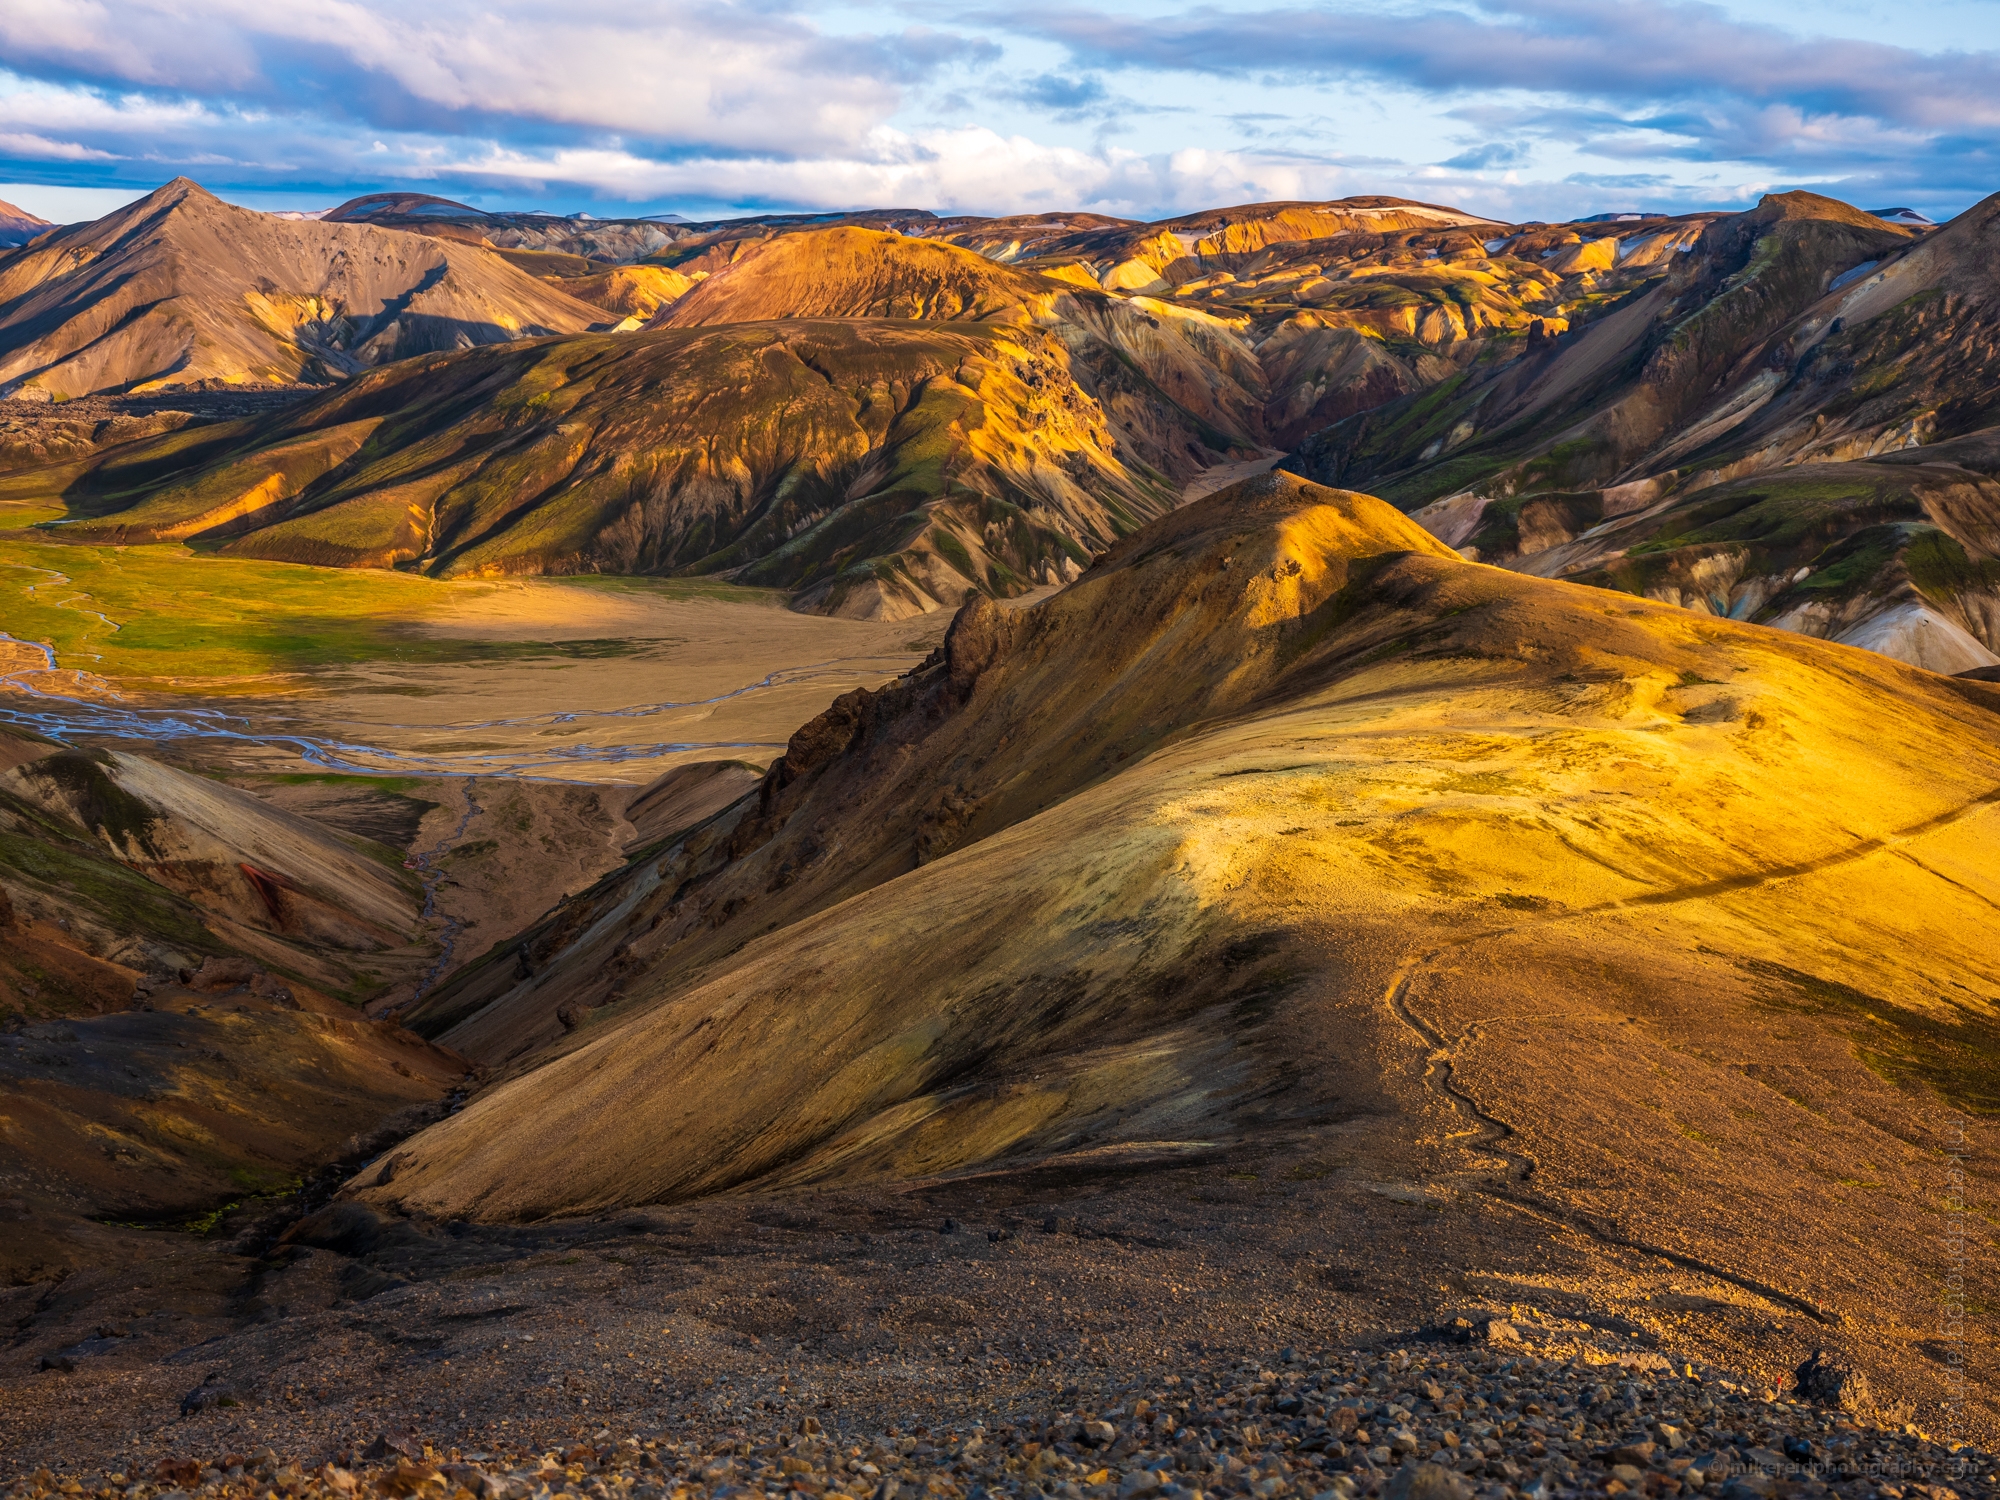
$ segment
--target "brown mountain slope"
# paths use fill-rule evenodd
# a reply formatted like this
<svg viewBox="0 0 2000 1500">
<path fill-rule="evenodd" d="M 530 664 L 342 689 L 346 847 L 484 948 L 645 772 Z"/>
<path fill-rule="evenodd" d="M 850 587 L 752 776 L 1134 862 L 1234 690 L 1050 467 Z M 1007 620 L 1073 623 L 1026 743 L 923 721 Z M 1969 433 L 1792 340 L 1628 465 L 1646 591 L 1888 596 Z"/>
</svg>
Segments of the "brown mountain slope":
<svg viewBox="0 0 2000 1500">
<path fill-rule="evenodd" d="M 1575 1233 L 1659 1254 L 1661 1297 L 1724 1286 L 1815 1328 L 1911 1396 L 1937 1394 L 1942 1376 L 1919 1352 L 1944 1264 L 1932 1143 L 1961 1126 L 1972 1198 L 1993 1200 L 1992 1076 L 2000 1034 L 2000 970 L 1986 937 L 1999 888 L 1984 852 L 2000 829 L 2000 691 L 1929 676 L 1874 655 L 1458 562 L 1378 503 L 1273 477 L 1195 505 L 1128 540 L 1079 584 L 1018 617 L 971 605 L 938 660 L 879 694 L 857 694 L 802 731 L 757 796 L 555 914 L 541 933 L 487 962 L 502 991 L 465 1015 L 444 995 L 419 1018 L 514 1073 L 348 1188 L 368 1201 L 439 1217 L 530 1218 L 757 1185 L 899 1180 L 1063 1161 L 1184 1159 L 1220 1142 L 1316 1142 L 1334 1161 L 1379 1161 L 1384 1194 L 1480 1204 L 1491 1235 Z"/>
<path fill-rule="evenodd" d="M 209 957 L 247 956 L 286 979 L 323 992 L 364 998 L 380 986 L 382 973 L 414 979 L 435 951 L 420 933 L 421 889 L 392 850 L 342 839 L 310 820 L 287 814 L 245 793 L 138 755 L 73 749 L 6 734 L 6 770 L 0 770 L 0 885 L 15 913 L 68 922 L 72 942 L 133 974 L 169 975 Z"/>
<path fill-rule="evenodd" d="M 1608 516 L 1602 493 L 1546 494 L 1482 503 L 1448 502 L 1416 513 L 1466 552 L 1526 572 L 1613 588 L 1704 612 L 1749 619 L 1877 650 L 1934 671 L 1956 673 L 2000 664 L 2000 465 L 1991 449 L 2000 432 L 1992 429 L 1959 441 L 1907 449 L 1869 461 L 1793 465 L 1707 485 Z"/>
<path fill-rule="evenodd" d="M 0 1244 L 0 1278 L 19 1283 L 121 1258 L 111 1221 L 180 1221 L 252 1192 L 277 1188 L 347 1152 L 391 1115 L 436 1099 L 465 1072 L 462 1060 L 349 1007 L 391 977 L 411 982 L 435 960 L 436 944 L 419 938 L 421 892 L 396 855 L 272 807 L 240 791 L 136 755 L 77 750 L 0 729 L 0 1130 L 0 1188 L 15 1210 Z"/>
<path fill-rule="evenodd" d="M 321 383 L 392 359 L 543 334 L 580 331 L 603 319 L 602 313 L 509 266 L 492 252 L 364 226 L 281 220 L 223 203 L 187 179 L 177 179 L 141 201 L 93 223 L 71 226 L 0 262 L 0 394 L 67 398 L 99 392 L 203 383 Z"/>
<path fill-rule="evenodd" d="M 49 222 L 29 213 L 6 201 L 0 199 L 0 247 L 22 245 L 54 226 Z"/>
<path fill-rule="evenodd" d="M 579 276 L 593 263 L 559 247 L 602 259 L 621 258 L 615 235 L 638 230 L 673 241 L 648 259 L 717 283 L 674 322 L 713 323 L 771 316 L 989 317 L 1014 302 L 1046 301 L 1047 283 L 1012 282 L 954 248 L 1087 290 L 1166 299 L 1137 307 L 1134 321 L 1171 326 L 1193 318 L 1224 321 L 1254 375 L 1229 371 L 1234 390 L 1191 408 L 1212 431 L 1191 433 L 1199 447 L 1292 442 L 1332 421 L 1431 385 L 1538 326 L 1561 327 L 1568 315 L 1662 261 L 1689 229 L 1686 220 L 1588 226 L 1590 249 L 1571 225 L 1506 230 L 1458 210 L 1392 198 L 1240 205 L 1147 225 L 1070 212 L 989 220 L 901 212 L 755 217 L 709 225 L 646 225 L 489 214 L 436 200 L 382 195 L 357 209 L 361 217 L 467 242 L 539 247 L 505 252 L 535 274 Z M 1160 371 L 1145 365 L 1120 422 L 1143 431 L 1146 450 L 1131 455 L 1180 480 L 1185 442 L 1147 412 Z"/>
<path fill-rule="evenodd" d="M 1215 211 L 1168 224 L 1037 241 L 1016 263 L 1078 286 L 1130 297 L 1150 312 L 1168 306 L 1226 322 L 1260 365 L 1263 406 L 1251 419 L 1278 446 L 1287 447 L 1337 421 L 1454 380 L 1484 379 L 1665 276 L 1718 214 L 1612 223 L 1504 228 L 1446 209 L 1373 199 L 1323 205 L 1266 205 Z"/>
<path fill-rule="evenodd" d="M 694 326 L 795 317 L 887 318 L 1020 323 L 1049 331 L 1066 346 L 1075 376 L 1117 434 L 1123 461 L 1180 481 L 1231 450 L 1254 451 L 1261 442 L 1266 391 L 1263 370 L 1240 325 L 1195 309 L 1113 296 L 999 265 L 956 247 L 868 229 L 841 228 L 789 234 L 748 251 L 660 316 L 659 326 Z"/>
</svg>

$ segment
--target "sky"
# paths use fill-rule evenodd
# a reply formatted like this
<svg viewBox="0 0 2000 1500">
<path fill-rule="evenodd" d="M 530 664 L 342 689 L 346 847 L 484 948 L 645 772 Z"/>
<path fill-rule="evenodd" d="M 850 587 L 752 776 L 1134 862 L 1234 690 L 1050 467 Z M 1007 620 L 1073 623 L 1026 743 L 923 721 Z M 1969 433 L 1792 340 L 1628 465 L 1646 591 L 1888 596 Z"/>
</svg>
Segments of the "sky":
<svg viewBox="0 0 2000 1500">
<path fill-rule="evenodd" d="M 1764 192 L 1805 186 L 1872 209 L 1908 205 L 1942 220 L 2000 188 L 2000 0 L 1743 0 L 1327 0 L 1323 3 L 1030 0 L 913 4 L 760 0 L 579 6 L 572 0 L 7 0 L 0 7 L 0 198 L 57 222 L 97 216 L 181 174 L 252 208 L 322 209 L 371 190 L 427 191 L 483 207 L 707 218 L 775 209 L 899 207 L 986 215 L 1076 209 L 1145 220 L 1232 203 L 1390 193 L 1518 222 L 1603 212 L 1746 207 Z"/>
</svg>

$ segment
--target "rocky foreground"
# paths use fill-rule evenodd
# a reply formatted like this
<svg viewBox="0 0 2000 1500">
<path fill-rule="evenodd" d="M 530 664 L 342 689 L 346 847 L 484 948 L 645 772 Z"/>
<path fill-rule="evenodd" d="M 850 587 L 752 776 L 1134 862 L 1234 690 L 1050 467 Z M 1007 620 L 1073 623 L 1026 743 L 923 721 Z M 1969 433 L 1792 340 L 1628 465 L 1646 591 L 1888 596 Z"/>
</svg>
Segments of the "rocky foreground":
<svg viewBox="0 0 2000 1500">
<path fill-rule="evenodd" d="M 683 1500 L 794 1496 L 806 1500 L 1047 1495 L 1069 1500 L 1201 1500 L 1207 1495 L 1332 1500 L 1511 1500 L 1518 1496 L 1715 1494 L 1730 1500 L 1829 1495 L 1936 1500 L 1997 1493 L 1994 1454 L 1865 1421 L 1866 1387 L 1842 1370 L 1809 1359 L 1786 1395 L 1650 1351 L 1558 1359 L 1527 1352 L 1508 1323 L 1460 1324 L 1413 1348 L 1305 1356 L 1288 1349 L 1269 1366 L 1195 1364 L 1118 1384 L 1113 1373 L 1060 1391 L 1060 1409 L 1001 1414 L 971 1410 L 947 1424 L 849 1431 L 833 1401 L 802 1417 L 770 1402 L 761 1422 L 716 1430 L 600 1431 L 485 1451 L 438 1450 L 418 1436 L 390 1434 L 321 1464 L 271 1450 L 167 1458 L 145 1473 L 32 1474 L 12 1481 L 7 1496 L 94 1495 L 99 1500 L 183 1500 L 189 1497 L 446 1497 L 450 1500 L 543 1500 L 552 1496 Z"/>
</svg>

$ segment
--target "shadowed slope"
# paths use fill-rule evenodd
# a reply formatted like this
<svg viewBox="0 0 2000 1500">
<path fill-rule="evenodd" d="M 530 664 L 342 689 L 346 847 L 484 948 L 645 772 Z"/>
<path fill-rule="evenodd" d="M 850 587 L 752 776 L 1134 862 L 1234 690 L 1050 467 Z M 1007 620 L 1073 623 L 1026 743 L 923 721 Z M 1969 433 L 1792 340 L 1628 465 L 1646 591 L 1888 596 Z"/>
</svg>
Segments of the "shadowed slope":
<svg viewBox="0 0 2000 1500">
<path fill-rule="evenodd" d="M 223 203 L 187 179 L 176 179 L 151 195 L 95 222 L 63 228 L 0 263 L 0 392 L 58 397 L 201 382 L 317 383 L 408 355 L 589 328 L 602 314 L 509 266 L 490 251 L 365 226 L 282 220 Z"/>
<path fill-rule="evenodd" d="M 0 1246 L 0 1279 L 41 1280 L 119 1253 L 91 1221 L 180 1221 L 252 1192 L 278 1188 L 350 1149 L 389 1115 L 435 1099 L 465 1071 L 462 1060 L 339 1003 L 371 994 L 385 970 L 414 977 L 434 960 L 435 946 L 418 938 L 421 893 L 392 852 L 271 807 L 242 792 L 138 756 L 81 751 L 0 730 L 0 1128 L 6 1143 L 0 1180 L 16 1211 Z"/>
<path fill-rule="evenodd" d="M 309 820 L 280 811 L 240 790 L 131 754 L 80 750 L 0 735 L 9 768 L 0 771 L 0 891 L 10 890 L 14 910 L 64 917 L 91 953 L 135 973 L 170 974 L 212 955 L 250 954 L 265 966 L 330 993 L 372 992 L 361 969 L 408 968 L 430 961 L 431 947 L 420 938 L 421 890 L 390 849 L 364 843 L 359 848 Z"/>
<path fill-rule="evenodd" d="M 1516 363 L 1334 426 L 1305 445 L 1287 465 L 1316 479 L 1379 483 L 1386 498 L 1416 505 L 1471 486 L 1493 495 L 1612 484 L 1657 470 L 1740 402 L 1744 385 L 1768 387 L 1753 356 L 1826 293 L 1835 278 L 1911 243 L 1911 234 L 1830 199 L 1801 192 L 1766 197 L 1755 211 L 1712 220 L 1668 274 L 1592 319 L 1582 332 L 1548 344 Z"/>
<path fill-rule="evenodd" d="M 1789 466 L 1703 487 L 1622 513 L 1607 515 L 1603 492 L 1527 496 L 1473 507 L 1438 506 L 1421 513 L 1469 555 L 1547 577 L 1560 577 L 1867 647 L 1935 671 L 1955 673 L 2000 663 L 2000 486 L 1988 433 L 1970 439 L 1908 450 L 1867 461 Z"/>
</svg>

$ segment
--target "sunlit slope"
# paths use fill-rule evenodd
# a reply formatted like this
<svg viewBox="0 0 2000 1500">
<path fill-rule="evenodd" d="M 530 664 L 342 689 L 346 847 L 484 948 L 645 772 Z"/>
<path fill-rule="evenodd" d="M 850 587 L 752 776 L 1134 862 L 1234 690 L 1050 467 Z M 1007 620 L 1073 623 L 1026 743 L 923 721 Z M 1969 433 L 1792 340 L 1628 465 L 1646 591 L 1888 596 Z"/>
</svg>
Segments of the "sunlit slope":
<svg viewBox="0 0 2000 1500">
<path fill-rule="evenodd" d="M 1423 529 L 1366 496 L 1301 508 L 1288 481 L 1227 514 L 1256 548 L 1290 542 L 1302 556 L 1324 558 L 1307 578 L 1278 553 L 1261 563 L 1237 556 L 1215 577 L 1180 565 L 1186 549 L 1213 543 L 1214 503 L 1195 504 L 1153 524 L 1103 559 L 1080 584 L 1029 611 L 1015 613 L 989 603 L 959 616 L 929 667 L 876 694 L 850 693 L 798 733 L 759 793 L 625 880 L 616 880 L 527 940 L 530 984 L 504 962 L 443 988 L 410 1020 L 434 1035 L 476 1009 L 478 1015 L 450 1032 L 455 1044 L 488 1058 L 510 1057 L 560 1034 L 556 1006 L 622 991 L 636 955 L 590 976 L 584 950 L 563 947 L 582 925 L 611 940 L 595 913 L 630 901 L 649 913 L 645 950 L 674 951 L 676 963 L 698 963 L 729 951 L 744 935 L 719 917 L 754 906 L 759 924 L 794 921 L 1040 812 L 1192 725 L 1239 710 L 1268 686 L 1281 658 L 1253 650 L 1235 613 L 1241 584 L 1280 595 L 1267 609 L 1290 611 L 1299 592 L 1337 590 L 1353 558 L 1408 550 L 1451 558 Z M 1047 656 L 1040 671 L 1012 673 L 1006 698 L 988 703 L 984 675 L 996 664 Z M 824 857 L 828 836 L 838 837 L 839 859 Z"/>
<path fill-rule="evenodd" d="M 1046 305 L 1061 287 L 954 246 L 854 226 L 781 236 L 762 242 L 680 299 L 662 317 L 662 326 L 686 327 L 793 317 L 898 318 L 938 321 L 1024 320 L 1033 305 Z"/>
<path fill-rule="evenodd" d="M 1109 296 L 1099 290 L 1009 268 L 953 245 L 862 228 L 837 228 L 784 235 L 752 248 L 661 314 L 659 326 L 694 326 L 783 318 L 896 318 L 940 322 L 999 322 L 1042 330 L 1066 349 L 1071 378 L 1104 415 L 1125 465 L 1178 482 L 1228 454 L 1254 453 L 1264 441 L 1265 375 L 1242 323 L 1155 301 Z M 1032 375 L 1030 402 L 1061 393 L 1039 391 Z"/>
<path fill-rule="evenodd" d="M 97 221 L 62 228 L 0 262 L 0 394 L 68 398 L 100 391 L 142 390 L 208 381 L 270 384 L 319 383 L 412 354 L 495 343 L 531 335 L 580 331 L 604 319 L 599 311 L 508 265 L 490 250 L 362 225 L 283 220 L 223 203 L 189 180 L 177 179 L 147 197 Z"/>
<path fill-rule="evenodd" d="M 1065 575 L 1167 502 L 1172 492 L 1121 464 L 1100 407 L 1076 387 L 1063 345 L 1034 331 L 978 325 L 800 321 L 560 340 L 396 365 L 252 427 L 191 443 L 183 434 L 121 450 L 117 463 L 57 476 L 73 520 L 58 534 L 81 541 L 217 541 L 232 555 L 346 566 L 410 565 L 446 577 L 571 572 L 737 572 L 741 582 L 817 591 L 809 602 L 838 613 L 903 615 L 958 601 L 969 587 L 1008 593 Z"/>
<path fill-rule="evenodd" d="M 24 244 L 53 227 L 52 223 L 0 199 L 0 247 Z"/>
<path fill-rule="evenodd" d="M 629 266 L 597 271 L 590 275 L 564 277 L 556 284 L 563 293 L 620 316 L 646 322 L 697 284 L 676 271 L 650 266 Z"/>
<path fill-rule="evenodd" d="M 998 259 L 1045 267 L 1074 263 L 1106 288 L 1156 290 L 1188 283 L 1238 264 L 1227 257 L 1248 257 L 1276 246 L 1414 231 L 1434 231 L 1469 226 L 1489 229 L 1491 222 L 1462 211 L 1392 197 L 1366 196 L 1338 200 L 1271 202 L 1210 209 L 1151 223 L 1091 219 L 1081 215 L 1050 215 L 1041 220 L 998 220 L 939 226 L 939 236 Z"/>
<path fill-rule="evenodd" d="M 2000 695 L 1842 648 L 1459 562 L 1378 502 L 1272 477 L 1198 504 L 1130 539 L 1079 584 L 1017 617 L 986 604 L 961 615 L 939 660 L 881 693 L 852 695 L 801 731 L 758 795 L 564 910 L 428 1004 L 417 1025 L 520 1074 L 412 1143 L 380 1198 L 422 1211 L 503 1219 L 659 1200 L 755 1182 L 903 1178 L 1122 1142 L 1215 1140 L 1392 1107 L 1421 1135 L 1446 1124 L 1398 1007 L 1422 999 L 1430 1026 L 1468 1051 L 1464 1072 L 1531 1150 L 1592 1164 L 1548 1188 L 1590 1196 L 1614 1142 L 1636 1133 L 1653 1159 L 1623 1190 L 1674 1196 L 1681 1182 L 1725 1185 L 1677 1228 L 1685 1238 L 1745 1235 L 1775 1255 L 1755 1206 L 1820 1190 L 1771 1143 L 1739 1138 L 1723 1100 L 1743 1087 L 1742 1057 L 1773 1056 L 1769 1006 L 1785 1014 L 1784 1064 L 1905 1117 L 1945 1097 L 1989 1109 L 2000 966 L 1986 937 L 1999 887 L 1984 852 L 2000 829 Z M 1622 1073 L 1570 1069 L 1625 1019 L 1634 1064 L 1670 1066 L 1679 1091 L 1662 1114 L 1635 1119 Z M 1521 1073 L 1565 1079 L 1566 1099 L 1487 1086 Z M 1721 1160 L 1695 1143 L 1718 1123 L 1733 1143 Z"/>
</svg>

